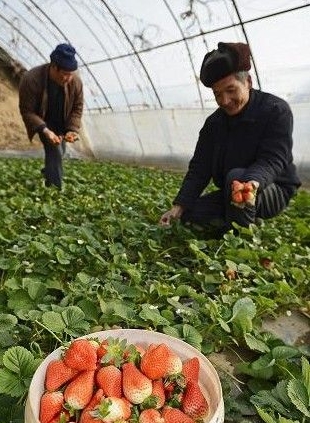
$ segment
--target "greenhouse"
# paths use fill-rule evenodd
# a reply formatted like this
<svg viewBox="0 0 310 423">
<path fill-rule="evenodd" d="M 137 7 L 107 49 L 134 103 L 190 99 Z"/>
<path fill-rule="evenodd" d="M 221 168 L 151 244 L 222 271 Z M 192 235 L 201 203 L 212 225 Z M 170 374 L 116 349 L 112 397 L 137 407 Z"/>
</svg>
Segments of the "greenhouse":
<svg viewBox="0 0 310 423">
<path fill-rule="evenodd" d="M 310 0 L 0 0 L 0 145 L 1 193 L 0 266 L 0 399 L 1 423 L 236 423 L 310 423 L 310 157 L 308 146 L 310 139 Z M 230 196 L 223 216 L 230 221 L 218 227 L 218 219 L 201 220 L 201 209 L 191 209 L 196 192 L 209 199 L 220 190 L 222 202 L 229 184 Z M 221 170 L 237 167 L 233 183 L 222 180 Z M 68 93 L 74 85 L 73 113 L 67 117 Z M 244 156 L 257 154 L 262 147 L 262 158 L 252 166 Z M 210 171 L 206 167 L 212 154 L 222 156 Z M 260 193 L 271 184 L 273 204 Z M 266 147 L 256 146 L 263 132 L 268 134 Z M 144 378 L 144 393 L 135 394 L 139 378 Z M 228 132 L 231 138 L 217 144 L 216 140 Z M 193 172 L 210 182 L 203 187 Z M 36 68 L 49 71 L 41 81 Z M 80 342 L 83 347 L 78 353 L 71 351 Z M 48 95 L 39 91 L 46 81 Z M 289 161 L 285 176 L 280 167 Z M 255 114 L 246 114 L 255 103 Z M 201 166 L 201 150 L 206 156 Z"/>
</svg>

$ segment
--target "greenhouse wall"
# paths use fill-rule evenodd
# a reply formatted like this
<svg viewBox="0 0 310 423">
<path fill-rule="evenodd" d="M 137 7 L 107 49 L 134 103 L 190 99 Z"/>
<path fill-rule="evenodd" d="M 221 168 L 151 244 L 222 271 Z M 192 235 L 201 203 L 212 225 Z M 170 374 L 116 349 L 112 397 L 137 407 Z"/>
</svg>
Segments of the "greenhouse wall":
<svg viewBox="0 0 310 423">
<path fill-rule="evenodd" d="M 213 112 L 215 108 L 209 108 L 204 110 L 200 109 L 135 111 L 130 113 L 85 114 L 84 120 L 89 146 L 95 158 L 102 160 L 114 160 L 126 163 L 135 163 L 143 165 L 152 165 L 172 169 L 182 170 L 186 169 L 188 161 L 193 153 L 199 135 L 199 131 L 208 115 Z M 310 103 L 295 103 L 290 105 L 294 116 L 294 159 L 304 181 L 310 181 L 309 145 L 310 141 Z"/>
</svg>

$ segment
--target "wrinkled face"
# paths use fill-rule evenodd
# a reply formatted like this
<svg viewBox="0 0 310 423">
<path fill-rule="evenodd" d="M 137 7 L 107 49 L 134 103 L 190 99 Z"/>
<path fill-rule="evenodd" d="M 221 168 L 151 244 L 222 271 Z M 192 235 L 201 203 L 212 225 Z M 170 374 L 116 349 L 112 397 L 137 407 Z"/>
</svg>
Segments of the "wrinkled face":
<svg viewBox="0 0 310 423">
<path fill-rule="evenodd" d="M 229 116 L 234 116 L 241 112 L 247 103 L 249 99 L 251 85 L 251 79 L 249 75 L 244 81 L 240 81 L 232 74 L 218 81 L 212 85 L 212 89 L 217 103 Z"/>
<path fill-rule="evenodd" d="M 59 68 L 59 67 L 52 63 L 50 67 L 50 71 L 49 75 L 52 80 L 58 84 L 58 85 L 63 86 L 70 82 L 75 72 L 76 71 L 67 71 Z"/>
</svg>

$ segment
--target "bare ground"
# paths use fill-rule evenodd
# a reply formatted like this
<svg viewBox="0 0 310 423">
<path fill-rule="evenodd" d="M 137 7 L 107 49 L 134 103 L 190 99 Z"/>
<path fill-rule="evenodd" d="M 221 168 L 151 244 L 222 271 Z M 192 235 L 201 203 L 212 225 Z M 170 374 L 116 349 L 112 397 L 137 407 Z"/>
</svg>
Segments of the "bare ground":
<svg viewBox="0 0 310 423">
<path fill-rule="evenodd" d="M 34 150 L 35 151 L 41 149 L 40 141 L 36 138 L 31 144 L 28 139 L 22 119 L 19 112 L 18 103 L 18 90 L 17 83 L 11 81 L 4 67 L 0 65 L 0 140 L 0 150 L 5 150 L 30 151 Z"/>
</svg>

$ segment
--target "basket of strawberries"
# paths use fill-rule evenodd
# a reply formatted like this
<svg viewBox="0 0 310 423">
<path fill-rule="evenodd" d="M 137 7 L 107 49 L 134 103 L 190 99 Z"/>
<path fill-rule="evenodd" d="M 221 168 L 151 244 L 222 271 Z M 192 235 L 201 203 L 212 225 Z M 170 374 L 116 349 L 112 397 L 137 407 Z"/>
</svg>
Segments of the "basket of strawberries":
<svg viewBox="0 0 310 423">
<path fill-rule="evenodd" d="M 43 361 L 34 375 L 30 385 L 25 412 L 25 423 L 173 423 L 224 423 L 224 409 L 221 385 L 216 371 L 208 359 L 192 346 L 178 339 L 156 332 L 137 329 L 117 329 L 93 333 L 84 337 L 74 340 L 65 347 L 58 348 Z"/>
</svg>

